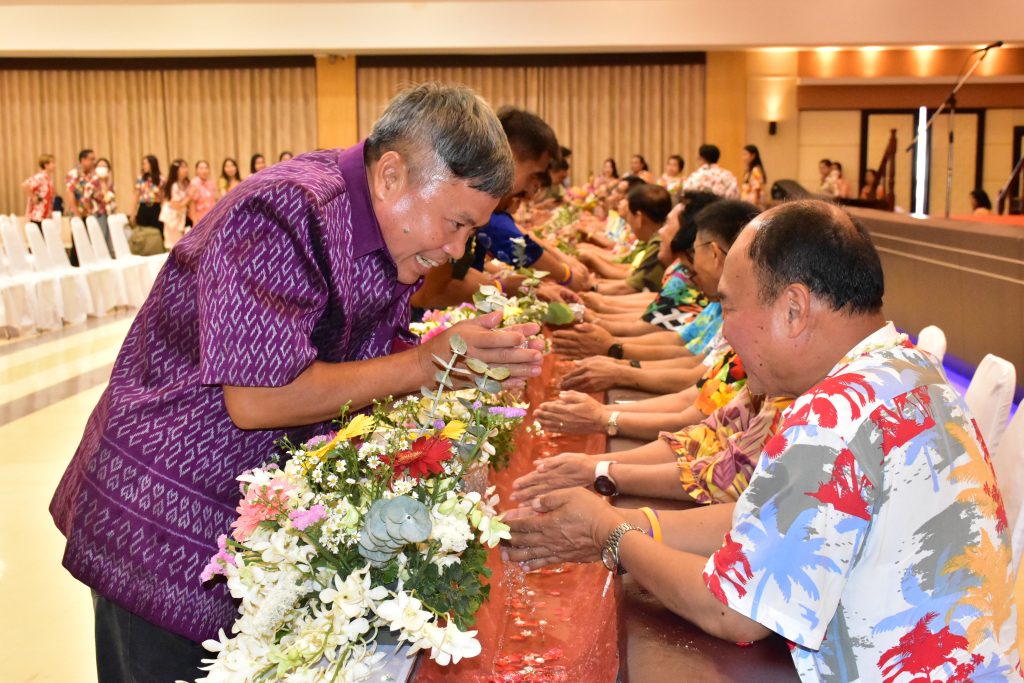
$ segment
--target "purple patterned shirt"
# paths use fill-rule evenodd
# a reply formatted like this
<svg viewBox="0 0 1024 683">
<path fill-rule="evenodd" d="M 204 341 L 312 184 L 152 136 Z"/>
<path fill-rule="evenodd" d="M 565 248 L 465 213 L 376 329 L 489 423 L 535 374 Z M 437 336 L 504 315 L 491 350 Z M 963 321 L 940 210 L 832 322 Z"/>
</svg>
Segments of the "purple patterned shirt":
<svg viewBox="0 0 1024 683">
<path fill-rule="evenodd" d="M 409 298 L 416 287 L 399 284 L 394 262 L 386 248 L 371 204 L 363 159 L 363 143 L 349 149 L 310 153 L 254 175 L 219 203 L 174 250 L 132 326 L 114 366 L 111 381 L 90 418 L 81 443 L 52 500 L 50 511 L 67 541 L 64 565 L 73 575 L 119 605 L 165 629 L 200 642 L 232 624 L 237 609 L 223 585 L 203 586 L 197 577 L 216 548 L 215 537 L 228 531 L 240 495 L 236 475 L 264 463 L 284 431 L 241 431 L 229 420 L 220 385 L 275 387 L 290 383 L 314 361 L 345 362 L 387 355 L 409 324 Z M 324 426 L 291 431 L 301 438 Z"/>
</svg>

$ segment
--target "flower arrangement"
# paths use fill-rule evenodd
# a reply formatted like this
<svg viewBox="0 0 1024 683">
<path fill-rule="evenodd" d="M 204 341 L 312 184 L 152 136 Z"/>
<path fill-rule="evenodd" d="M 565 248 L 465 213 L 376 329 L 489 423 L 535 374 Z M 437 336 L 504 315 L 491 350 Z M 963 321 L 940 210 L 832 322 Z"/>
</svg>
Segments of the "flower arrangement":
<svg viewBox="0 0 1024 683">
<path fill-rule="evenodd" d="M 376 403 L 371 413 L 344 419 L 339 431 L 296 445 L 284 442 L 289 458 L 239 475 L 243 495 L 231 535 L 218 538 L 218 551 L 201 574 L 203 582 L 223 574 L 232 596 L 242 601 L 230 637 L 221 631 L 218 639 L 203 643 L 216 657 L 206 661 L 204 681 L 362 681 L 371 675 L 384 657 L 376 643 L 387 638 L 411 644 L 411 651 L 424 650 L 442 666 L 480 653 L 473 626 L 476 611 L 488 596 L 487 551 L 510 534 L 496 511 L 493 487 L 482 494 L 465 490 L 463 475 L 468 465 L 489 455 L 489 440 L 500 422 L 521 420 L 521 415 L 496 413 L 471 396 L 453 394 L 454 377 L 461 374 L 473 384 L 472 392 L 495 393 L 508 372 L 465 357 L 467 344 L 456 335 L 451 339 L 451 359 L 434 358 L 440 363 L 435 390 L 424 386 L 420 395 L 389 404 Z"/>
</svg>

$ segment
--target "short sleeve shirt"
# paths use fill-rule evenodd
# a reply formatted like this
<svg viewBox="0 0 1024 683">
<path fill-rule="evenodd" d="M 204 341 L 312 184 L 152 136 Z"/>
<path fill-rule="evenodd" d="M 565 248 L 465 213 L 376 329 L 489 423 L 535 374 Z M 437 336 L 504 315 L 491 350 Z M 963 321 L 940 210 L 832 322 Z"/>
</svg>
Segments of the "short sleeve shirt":
<svg viewBox="0 0 1024 683">
<path fill-rule="evenodd" d="M 689 271 L 678 259 L 666 272 L 658 296 L 649 305 L 642 316 L 642 320 L 669 330 L 678 332 L 679 328 L 689 322 L 709 303 L 702 293 L 693 285 Z"/>
<path fill-rule="evenodd" d="M 644 250 L 635 255 L 632 268 L 625 281 L 630 287 L 638 291 L 659 291 L 664 276 L 665 268 L 659 259 L 659 251 L 662 238 L 656 234 L 645 246 Z"/>
<path fill-rule="evenodd" d="M 26 215 L 29 221 L 38 223 L 51 216 L 54 197 L 54 182 L 45 171 L 40 171 L 26 180 L 24 184 L 30 194 L 26 209 Z"/>
<path fill-rule="evenodd" d="M 501 261 L 515 267 L 529 267 L 543 255 L 543 248 L 518 228 L 510 214 L 503 212 L 494 212 L 487 225 L 479 229 L 475 235 L 473 267 L 482 271 L 488 254 Z"/>
<path fill-rule="evenodd" d="M 237 610 L 224 585 L 203 586 L 197 577 L 216 548 L 215 538 L 228 530 L 240 495 L 236 476 L 267 461 L 285 430 L 240 430 L 233 425 L 224 405 L 222 385 L 273 387 L 289 384 L 314 361 L 337 363 L 387 356 L 408 324 L 413 287 L 401 284 L 373 213 L 363 159 L 363 144 L 350 148 L 312 153 L 258 173 L 224 200 L 175 247 L 132 326 L 115 363 L 110 382 L 89 419 L 79 447 L 52 500 L 50 511 L 67 541 L 63 563 L 73 575 L 120 606 L 165 629 L 199 642 L 231 625 Z M 326 430 L 326 424 L 288 430 L 295 439 Z"/>
<path fill-rule="evenodd" d="M 927 355 L 916 350 L 889 324 L 863 341 L 817 385 L 798 398 L 786 412 L 779 432 L 767 442 L 747 489 L 736 504 L 731 532 L 706 565 L 704 577 L 711 592 L 727 605 L 790 640 L 796 668 L 803 681 L 1017 680 L 1016 617 L 1012 596 L 1013 580 L 1006 516 L 985 445 L 962 399 Z"/>
<path fill-rule="evenodd" d="M 713 346 L 714 342 L 722 327 L 722 319 L 721 306 L 719 302 L 711 302 L 691 321 L 680 328 L 678 332 L 688 351 L 694 355 L 700 355 Z"/>
<path fill-rule="evenodd" d="M 65 186 L 68 193 L 74 196 L 79 205 L 81 216 L 97 215 L 103 198 L 99 180 L 95 174 L 83 172 L 79 167 L 70 170 L 65 180 Z"/>
</svg>

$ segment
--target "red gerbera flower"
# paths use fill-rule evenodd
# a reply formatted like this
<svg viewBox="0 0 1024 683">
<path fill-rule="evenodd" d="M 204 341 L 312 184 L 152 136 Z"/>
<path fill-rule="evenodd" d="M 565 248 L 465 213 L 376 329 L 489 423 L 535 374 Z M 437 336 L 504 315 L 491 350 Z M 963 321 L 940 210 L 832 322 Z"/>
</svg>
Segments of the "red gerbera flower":
<svg viewBox="0 0 1024 683">
<path fill-rule="evenodd" d="M 407 471 L 412 476 L 418 479 L 443 472 L 443 463 L 453 456 L 452 445 L 451 441 L 445 438 L 431 437 L 420 437 L 413 444 L 411 449 L 398 452 L 391 462 L 396 477 Z"/>
</svg>

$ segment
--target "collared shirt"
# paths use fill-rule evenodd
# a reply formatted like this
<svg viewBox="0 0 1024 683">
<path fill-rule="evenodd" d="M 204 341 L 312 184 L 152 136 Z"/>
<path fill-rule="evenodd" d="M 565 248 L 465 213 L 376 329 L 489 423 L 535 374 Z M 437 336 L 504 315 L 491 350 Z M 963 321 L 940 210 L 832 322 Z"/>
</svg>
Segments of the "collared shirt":
<svg viewBox="0 0 1024 683">
<path fill-rule="evenodd" d="M 156 181 L 149 177 L 140 177 L 135 180 L 135 190 L 138 192 L 140 205 L 151 206 L 160 202 L 161 197 L 160 192 L 164 180 L 162 177 Z"/>
<path fill-rule="evenodd" d="M 704 191 L 713 193 L 727 199 L 739 199 L 739 189 L 736 177 L 729 171 L 715 164 L 704 164 L 687 177 L 683 185 L 683 191 Z"/>
<path fill-rule="evenodd" d="M 782 412 L 792 403 L 792 399 L 776 397 L 752 397 L 744 386 L 727 404 L 716 410 L 702 422 L 675 433 L 662 432 L 659 437 L 668 444 L 676 454 L 682 488 L 695 501 L 702 504 L 735 502 L 746 488 L 767 440 L 776 433 L 780 425 Z"/>
<path fill-rule="evenodd" d="M 720 302 L 710 302 L 693 320 L 679 328 L 678 332 L 688 351 L 694 355 L 702 355 L 713 346 L 717 336 L 722 327 L 722 315 Z"/>
<path fill-rule="evenodd" d="M 78 204 L 79 211 L 78 216 L 83 217 L 98 214 L 99 204 L 102 200 L 102 192 L 99 180 L 95 173 L 85 173 L 78 166 L 68 172 L 65 182 L 67 192 L 73 195 Z"/>
<path fill-rule="evenodd" d="M 488 253 L 500 261 L 518 268 L 532 266 L 543 254 L 543 248 L 519 229 L 511 215 L 506 212 L 494 212 L 488 223 L 477 231 L 471 241 L 473 245 L 473 268 L 483 271 Z"/>
<path fill-rule="evenodd" d="M 30 193 L 26 209 L 26 216 L 29 221 L 39 223 L 52 215 L 52 211 L 54 196 L 54 184 L 49 174 L 42 170 L 25 180 L 23 185 Z"/>
<path fill-rule="evenodd" d="M 689 322 L 707 306 L 708 302 L 702 293 L 693 285 L 689 270 L 677 259 L 665 273 L 660 291 L 656 299 L 649 304 L 642 317 L 643 321 L 660 326 L 670 331 L 678 331 L 682 326 Z"/>
<path fill-rule="evenodd" d="M 659 259 L 659 253 L 661 242 L 661 236 L 656 234 L 645 245 L 643 251 L 637 250 L 633 258 L 631 271 L 625 280 L 626 284 L 638 291 L 659 291 L 664 276 L 665 268 Z"/>
<path fill-rule="evenodd" d="M 226 410 L 221 386 L 277 387 L 289 384 L 314 361 L 339 363 L 388 355 L 397 335 L 408 328 L 411 286 L 401 284 L 372 209 L 363 160 L 363 144 L 348 149 L 312 153 L 262 171 L 219 203 L 207 218 L 175 247 L 132 326 L 115 364 L 110 382 L 87 424 L 84 437 L 51 502 L 50 511 L 67 540 L 64 564 L 73 575 L 119 605 L 161 627 L 200 642 L 232 624 L 237 609 L 223 584 L 205 587 L 199 581 L 200 570 L 216 550 L 216 536 L 228 531 L 240 496 L 236 476 L 267 461 L 284 430 L 243 431 L 235 427 Z M 288 431 L 297 439 L 325 431 L 326 424 Z"/>
<path fill-rule="evenodd" d="M 796 399 L 784 415 L 781 430 L 767 443 L 748 487 L 736 505 L 731 532 L 706 565 L 704 577 L 712 593 L 730 607 L 789 639 L 798 672 L 803 681 L 1019 680 L 1011 556 L 1005 512 L 984 442 L 965 404 L 936 365 L 888 324 L 861 342 L 821 382 Z"/>
</svg>

